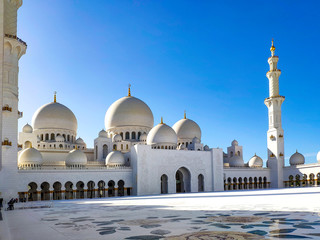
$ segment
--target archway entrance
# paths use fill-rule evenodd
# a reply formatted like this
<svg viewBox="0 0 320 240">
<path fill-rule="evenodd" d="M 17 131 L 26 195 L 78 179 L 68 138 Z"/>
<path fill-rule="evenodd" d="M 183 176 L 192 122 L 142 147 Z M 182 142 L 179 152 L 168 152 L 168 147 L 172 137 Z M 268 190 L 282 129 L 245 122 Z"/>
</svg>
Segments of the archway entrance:
<svg viewBox="0 0 320 240">
<path fill-rule="evenodd" d="M 167 175 L 163 174 L 161 177 L 161 194 L 165 194 L 168 193 L 168 179 Z"/>
<path fill-rule="evenodd" d="M 190 183 L 190 179 L 191 179 L 189 170 L 184 167 L 178 169 L 176 173 L 176 192 L 179 193 L 190 192 L 191 190 Z"/>
</svg>

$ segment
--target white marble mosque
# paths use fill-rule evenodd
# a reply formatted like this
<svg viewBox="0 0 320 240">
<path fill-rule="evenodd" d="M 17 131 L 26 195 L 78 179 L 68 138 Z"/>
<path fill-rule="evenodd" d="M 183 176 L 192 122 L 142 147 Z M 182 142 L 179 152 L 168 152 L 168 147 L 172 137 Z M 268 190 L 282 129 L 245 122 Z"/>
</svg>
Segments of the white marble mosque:
<svg viewBox="0 0 320 240">
<path fill-rule="evenodd" d="M 59 102 L 55 93 L 53 101 L 42 106 L 34 113 L 31 125 L 26 124 L 18 134 L 18 120 L 23 115 L 18 109 L 18 77 L 20 57 L 26 53 L 27 44 L 17 37 L 17 11 L 22 4 L 22 0 L 1 0 L 0 10 L 1 14 L 0 62 L 1 90 L 0 133 L 2 145 L 0 149 L 0 192 L 3 199 L 18 198 L 22 201 L 52 200 L 94 198 L 133 195 L 149 195 L 173 193 L 222 191 L 311 186 L 320 186 L 320 153 L 315 164 L 305 164 L 305 157 L 296 151 L 290 158 L 290 166 L 284 166 L 284 142 L 285 136 L 281 122 L 281 106 L 285 99 L 279 92 L 279 79 L 281 72 L 277 66 L 279 57 L 275 55 L 275 48 L 272 41 L 271 54 L 268 60 L 270 68 L 266 75 L 269 81 L 269 96 L 263 101 L 268 108 L 269 128 L 267 135 L 267 161 L 264 165 L 262 158 L 255 154 L 250 160 L 243 159 L 243 147 L 234 139 L 225 153 L 222 148 L 212 148 L 201 141 L 203 129 L 194 121 L 188 118 L 186 114 L 171 127 L 163 121 L 155 121 L 151 110 L 145 101 L 131 94 L 129 86 L 128 94 L 112 103 L 105 113 L 105 128 L 99 132 L 94 140 L 94 148 L 89 148 L 82 138 L 77 135 L 79 121 L 71 110 L 72 106 L 66 106 Z"/>
</svg>

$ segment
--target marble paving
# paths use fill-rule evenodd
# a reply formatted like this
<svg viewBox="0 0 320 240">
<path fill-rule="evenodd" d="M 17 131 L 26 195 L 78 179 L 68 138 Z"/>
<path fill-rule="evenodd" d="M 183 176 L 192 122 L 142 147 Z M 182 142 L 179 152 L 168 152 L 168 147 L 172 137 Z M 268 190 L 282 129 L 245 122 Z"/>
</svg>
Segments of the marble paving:
<svg viewBox="0 0 320 240">
<path fill-rule="evenodd" d="M 29 209 L 20 209 L 2 212 L 6 225 L 9 230 L 9 237 L 14 240 L 34 239 L 84 240 L 107 239 L 169 239 L 173 240 L 194 239 L 320 239 L 320 188 L 297 188 L 295 189 L 267 190 L 239 191 L 227 192 L 177 194 L 137 197 L 130 197 L 60 201 L 52 201 L 48 204 L 43 202 L 20 204 L 15 207 L 34 207 Z"/>
</svg>

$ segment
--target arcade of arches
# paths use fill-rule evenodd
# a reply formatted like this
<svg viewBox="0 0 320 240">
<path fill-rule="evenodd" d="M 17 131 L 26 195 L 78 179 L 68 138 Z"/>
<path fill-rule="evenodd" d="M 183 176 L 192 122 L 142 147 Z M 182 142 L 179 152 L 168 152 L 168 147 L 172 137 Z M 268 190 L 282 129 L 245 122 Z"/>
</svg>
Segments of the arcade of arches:
<svg viewBox="0 0 320 240">
<path fill-rule="evenodd" d="M 44 182 L 39 185 L 40 189 L 38 189 L 38 185 L 34 182 L 28 183 L 28 192 L 19 192 L 19 202 L 32 201 L 36 201 L 72 199 L 99 198 L 105 197 L 126 196 L 131 196 L 132 187 L 125 187 L 125 183 L 123 180 L 119 180 L 117 183 L 111 179 L 108 183 L 102 180 L 96 183 L 92 181 L 85 183 L 83 181 L 79 181 L 74 184 L 73 182 L 69 181 L 64 184 L 56 181 L 51 187 L 48 182 Z"/>
<path fill-rule="evenodd" d="M 235 178 L 228 177 L 228 178 L 224 180 L 224 190 L 228 191 L 229 190 L 239 190 L 258 189 L 263 189 L 270 188 L 270 182 L 268 182 L 266 177 L 248 177 L 250 178 L 244 177 L 245 178 L 239 177 L 240 178 L 233 177 Z"/>
<path fill-rule="evenodd" d="M 288 180 L 286 181 L 284 181 L 284 186 L 287 187 L 305 187 L 320 186 L 320 172 L 315 174 L 313 173 L 309 174 L 309 176 L 306 174 L 300 175 L 298 174 L 294 176 L 295 175 L 290 175 Z"/>
</svg>

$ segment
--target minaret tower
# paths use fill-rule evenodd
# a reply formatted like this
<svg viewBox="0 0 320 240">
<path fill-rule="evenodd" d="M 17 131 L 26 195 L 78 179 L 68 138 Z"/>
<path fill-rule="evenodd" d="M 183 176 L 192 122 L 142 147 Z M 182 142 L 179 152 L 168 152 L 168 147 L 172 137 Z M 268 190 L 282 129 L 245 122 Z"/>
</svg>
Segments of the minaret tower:
<svg viewBox="0 0 320 240">
<path fill-rule="evenodd" d="M 284 142 L 283 131 L 281 121 L 281 106 L 286 97 L 280 96 L 279 91 L 279 78 L 281 71 L 277 69 L 277 65 L 279 57 L 274 55 L 275 53 L 275 49 L 274 44 L 272 39 L 272 45 L 270 49 L 271 53 L 271 57 L 268 58 L 268 61 L 270 68 L 266 75 L 269 80 L 269 97 L 265 99 L 264 103 L 268 107 L 269 127 L 267 134 L 268 158 L 267 164 L 271 171 L 271 188 L 283 188 L 283 178 L 284 156 Z"/>
<path fill-rule="evenodd" d="M 0 0 L 0 81 L 0 101 L 1 105 L 0 118 L 0 135 L 1 139 L 0 168 L 0 192 L 3 198 L 6 200 L 10 197 L 17 197 L 17 156 L 18 148 L 17 144 L 18 128 L 18 119 L 23 115 L 18 109 L 18 84 L 19 60 L 21 56 L 25 54 L 27 45 L 26 43 L 17 37 L 17 11 L 22 4 L 22 0 Z"/>
</svg>

